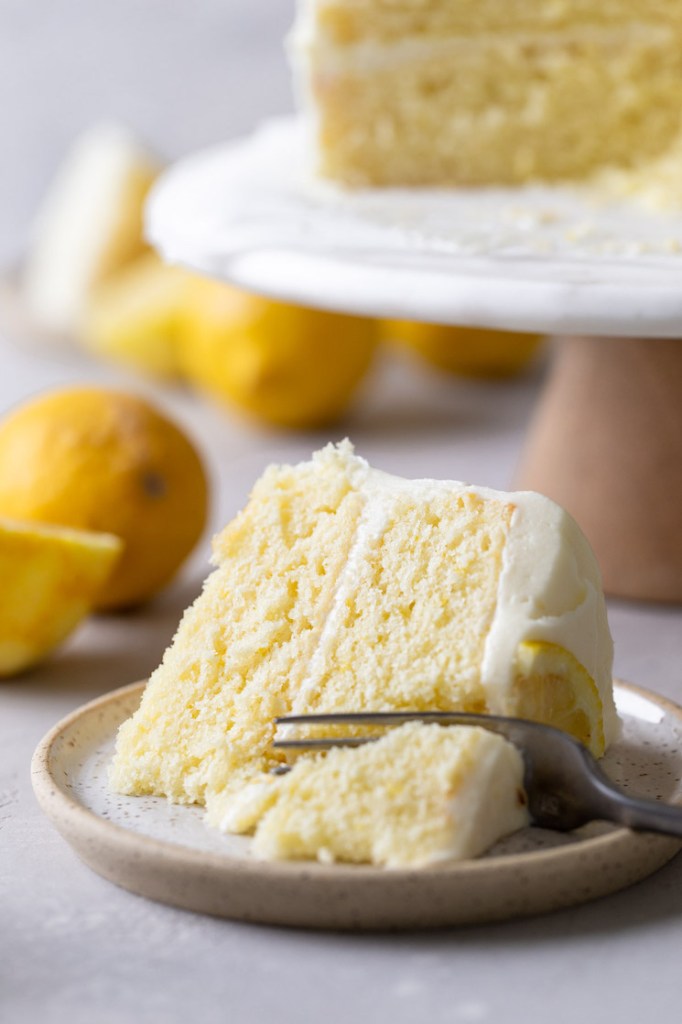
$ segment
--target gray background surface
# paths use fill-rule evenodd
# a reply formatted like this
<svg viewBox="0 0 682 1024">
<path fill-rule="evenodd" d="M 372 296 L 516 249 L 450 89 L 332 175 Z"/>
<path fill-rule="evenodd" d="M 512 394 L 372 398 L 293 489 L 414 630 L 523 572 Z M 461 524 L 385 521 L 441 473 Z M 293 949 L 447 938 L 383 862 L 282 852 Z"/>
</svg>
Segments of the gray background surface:
<svg viewBox="0 0 682 1024">
<path fill-rule="evenodd" d="M 645 1019 L 676 1023 L 682 1011 L 682 860 L 635 888 L 600 902 L 542 919 L 500 926 L 417 935 L 372 936 L 316 934 L 221 922 L 158 906 L 116 889 L 82 867 L 38 811 L 31 793 L 27 766 L 36 743 L 58 718 L 92 697 L 146 675 L 153 668 L 206 570 L 206 541 L 175 586 L 140 616 L 92 619 L 45 667 L 0 688 L 0 1022 L 78 1024 L 132 1022 L 229 1021 L 237 1024 L 366 1021 L 395 1024 L 463 1022 L 640 1024 Z M 289 79 L 280 41 L 293 12 L 291 0 L 0 0 L 0 260 L 7 265 L 21 254 L 31 213 L 61 153 L 77 130 L 105 116 L 120 116 L 170 158 L 249 129 L 259 118 L 291 109 Z M 396 360 L 379 365 L 347 423 L 333 432 L 292 437 L 256 429 L 179 390 L 161 390 L 62 352 L 46 352 L 0 327 L 0 412 L 37 390 L 56 383 L 99 380 L 145 389 L 186 424 L 207 453 L 215 485 L 214 528 L 240 508 L 254 479 L 270 459 L 299 459 L 330 437 L 350 433 L 362 453 L 383 468 L 410 475 L 448 476 L 508 487 L 543 369 L 508 385 L 458 383 Z M 618 675 L 682 700 L 682 615 L 679 610 L 610 603 Z"/>
</svg>

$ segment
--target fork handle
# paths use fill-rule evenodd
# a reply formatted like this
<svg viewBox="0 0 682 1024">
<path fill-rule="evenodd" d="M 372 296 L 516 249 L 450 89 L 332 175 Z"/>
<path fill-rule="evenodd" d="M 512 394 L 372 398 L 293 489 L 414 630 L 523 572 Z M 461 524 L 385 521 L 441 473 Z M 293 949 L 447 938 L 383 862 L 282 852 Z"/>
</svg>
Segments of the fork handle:
<svg viewBox="0 0 682 1024">
<path fill-rule="evenodd" d="M 675 806 L 651 800 L 633 798 L 602 782 L 599 787 L 598 808 L 598 816 L 636 830 L 644 830 L 682 838 L 682 807 Z"/>
</svg>

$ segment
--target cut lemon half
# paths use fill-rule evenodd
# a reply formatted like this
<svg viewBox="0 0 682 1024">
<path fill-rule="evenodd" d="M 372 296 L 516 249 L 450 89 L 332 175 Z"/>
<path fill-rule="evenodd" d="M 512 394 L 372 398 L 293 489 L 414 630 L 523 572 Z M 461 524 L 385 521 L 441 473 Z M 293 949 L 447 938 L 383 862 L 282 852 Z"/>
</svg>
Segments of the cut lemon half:
<svg viewBox="0 0 682 1024">
<path fill-rule="evenodd" d="M 604 708 L 599 691 L 592 677 L 570 652 L 559 646 L 544 642 L 529 641 L 520 644 L 517 653 L 513 703 L 513 715 L 553 726 L 570 734 L 587 747 L 594 756 L 601 757 L 605 751 Z"/>
<path fill-rule="evenodd" d="M 70 633 L 91 609 L 97 595 L 109 576 L 123 549 L 123 542 L 113 535 L 16 522 L 1 518 L 0 526 L 0 677 L 11 676 L 39 662 Z"/>
</svg>

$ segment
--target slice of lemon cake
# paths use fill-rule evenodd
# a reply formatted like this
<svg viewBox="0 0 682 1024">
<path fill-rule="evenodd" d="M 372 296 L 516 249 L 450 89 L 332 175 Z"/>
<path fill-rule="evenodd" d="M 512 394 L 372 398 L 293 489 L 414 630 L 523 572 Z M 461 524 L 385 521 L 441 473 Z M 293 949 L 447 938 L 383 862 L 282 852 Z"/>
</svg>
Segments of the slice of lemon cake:
<svg viewBox="0 0 682 1024">
<path fill-rule="evenodd" d="M 209 823 L 233 831 L 252 831 L 284 781 L 269 772 L 284 756 L 271 750 L 275 716 L 292 712 L 348 710 L 464 710 L 526 716 L 567 728 L 599 756 L 615 730 L 611 674 L 612 649 L 598 569 L 586 540 L 570 517 L 549 500 L 533 493 L 508 494 L 445 481 L 409 481 L 373 469 L 345 442 L 317 453 L 309 463 L 269 468 L 255 487 L 246 509 L 215 539 L 215 568 L 195 604 L 186 612 L 173 643 L 149 683 L 138 711 L 120 730 L 111 777 L 114 788 L 124 793 L 165 795 L 174 801 L 205 804 Z"/>
<path fill-rule="evenodd" d="M 438 860 L 473 858 L 488 849 L 495 841 L 529 824 L 527 801 L 523 787 L 524 767 L 521 754 L 511 743 L 485 729 L 409 723 L 388 733 L 377 741 L 357 749 L 335 748 L 328 753 L 299 759 L 289 774 L 275 787 L 270 787 L 272 803 L 260 819 L 254 838 L 254 854 L 265 859 L 292 859 L 315 858 L 321 861 L 369 862 L 390 867 L 417 866 Z"/>
<path fill-rule="evenodd" d="M 301 0 L 292 46 L 306 106 L 314 114 L 320 172 L 349 186 L 386 185 L 514 184 L 529 181 L 583 178 L 604 165 L 631 167 L 664 154 L 682 130 L 682 5 L 676 0 L 559 0 Z"/>
</svg>

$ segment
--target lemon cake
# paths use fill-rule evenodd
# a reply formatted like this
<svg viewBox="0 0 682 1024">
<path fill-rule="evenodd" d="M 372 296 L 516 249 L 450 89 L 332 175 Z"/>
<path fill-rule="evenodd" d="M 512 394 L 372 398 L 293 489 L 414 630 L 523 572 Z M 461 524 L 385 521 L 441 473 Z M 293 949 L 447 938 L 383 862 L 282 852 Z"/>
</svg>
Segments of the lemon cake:
<svg viewBox="0 0 682 1024">
<path fill-rule="evenodd" d="M 272 801 L 260 820 L 254 836 L 253 853 L 264 859 L 317 859 L 321 861 L 369 862 L 389 867 L 418 866 L 446 859 L 460 860 L 480 855 L 499 839 L 529 824 L 522 755 L 513 745 L 497 735 L 480 728 L 409 723 L 398 728 L 376 741 L 360 748 L 333 748 L 328 754 L 301 758 L 278 785 L 270 788 Z"/>
<path fill-rule="evenodd" d="M 111 775 L 112 787 L 125 794 L 161 794 L 176 802 L 205 804 L 209 823 L 229 831 L 251 832 L 271 805 L 279 787 L 293 787 L 296 780 L 271 774 L 284 755 L 272 750 L 275 716 L 291 713 L 360 710 L 465 710 L 531 717 L 568 730 L 599 756 L 616 728 L 611 675 L 612 648 L 598 569 L 588 544 L 571 517 L 549 500 L 534 493 L 510 494 L 447 481 L 402 479 L 373 469 L 345 442 L 327 447 L 299 466 L 271 466 L 257 483 L 247 507 L 214 541 L 215 568 L 197 601 L 186 611 L 174 640 L 147 686 L 139 710 L 120 729 Z M 262 844 L 272 850 L 272 830 L 264 827 Z"/>
<path fill-rule="evenodd" d="M 426 0 L 300 0 L 292 48 L 305 105 L 313 114 L 321 174 L 350 186 L 518 184 L 532 180 L 582 179 L 605 166 L 631 168 L 661 157 L 679 136 L 682 125 L 682 5 L 676 0 Z"/>
</svg>

